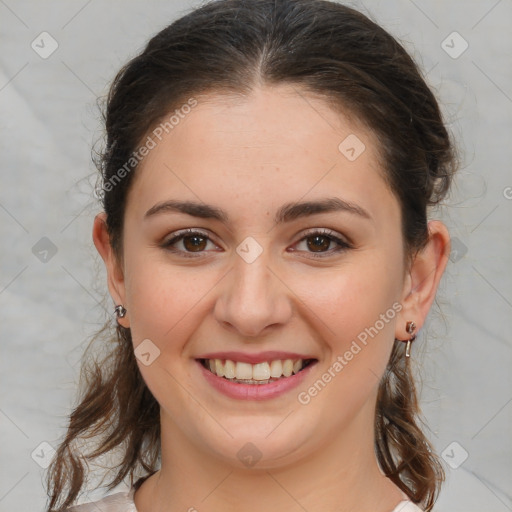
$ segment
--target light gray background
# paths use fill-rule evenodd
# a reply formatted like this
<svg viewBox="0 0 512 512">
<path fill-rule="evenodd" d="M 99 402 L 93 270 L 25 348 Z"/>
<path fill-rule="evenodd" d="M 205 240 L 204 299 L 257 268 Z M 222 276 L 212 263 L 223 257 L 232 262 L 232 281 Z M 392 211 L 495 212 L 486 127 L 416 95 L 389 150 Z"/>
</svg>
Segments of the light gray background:
<svg viewBox="0 0 512 512">
<path fill-rule="evenodd" d="M 96 257 L 90 234 L 93 217 L 99 207 L 91 193 L 96 174 L 90 159 L 90 147 L 102 134 L 95 103 L 122 64 L 141 49 L 148 38 L 198 1 L 56 1 L 0 0 L 0 103 L 1 107 L 0 262 L 1 401 L 0 406 L 0 511 L 42 511 L 46 500 L 42 484 L 44 472 L 31 457 L 31 452 L 45 454 L 44 441 L 56 447 L 63 432 L 74 394 L 81 353 L 90 335 L 101 326 L 112 304 L 105 297 L 104 275 Z M 436 510 L 443 512 L 504 512 L 512 509 L 512 345 L 510 340 L 512 297 L 512 250 L 510 220 L 512 211 L 511 138 L 512 102 L 512 1 L 370 0 L 352 3 L 400 38 L 421 64 L 440 99 L 451 128 L 459 140 L 463 164 L 447 207 L 438 214 L 449 225 L 456 249 L 441 288 L 438 304 L 414 354 L 423 369 L 423 407 L 436 447 L 457 469 L 446 466 L 448 479 Z M 60 45 L 52 55 L 43 60 L 30 46 L 46 30 Z M 470 45 L 458 58 L 451 57 L 441 45 L 454 30 Z M 49 238 L 58 251 L 47 255 L 32 248 L 43 237 Z M 453 35 L 444 42 L 457 54 L 462 48 L 463 40 Z"/>
</svg>

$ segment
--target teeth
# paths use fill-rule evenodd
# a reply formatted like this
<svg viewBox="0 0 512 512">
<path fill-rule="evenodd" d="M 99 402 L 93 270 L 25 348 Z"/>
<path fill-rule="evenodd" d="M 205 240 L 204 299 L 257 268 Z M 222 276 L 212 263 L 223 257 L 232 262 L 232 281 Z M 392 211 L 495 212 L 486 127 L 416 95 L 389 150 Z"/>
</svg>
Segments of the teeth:
<svg viewBox="0 0 512 512">
<path fill-rule="evenodd" d="M 275 360 L 271 362 L 270 367 L 270 373 L 271 377 L 277 378 L 281 377 L 282 373 L 283 373 L 282 362 L 279 360 Z"/>
<path fill-rule="evenodd" d="M 205 361 L 205 365 L 213 373 L 220 377 L 224 377 L 231 380 L 242 381 L 249 383 L 267 383 L 283 376 L 288 377 L 299 372 L 304 366 L 304 359 L 295 360 L 289 359 L 258 363 L 253 365 L 245 362 L 235 362 L 231 360 L 225 360 L 215 359 Z"/>
<path fill-rule="evenodd" d="M 234 362 L 230 360 L 226 360 L 225 362 L 224 371 L 224 376 L 229 379 L 234 379 L 236 376 L 236 366 Z"/>
<path fill-rule="evenodd" d="M 248 363 L 241 362 L 237 362 L 235 372 L 237 380 L 238 379 L 252 379 L 253 377 L 253 372 L 252 365 Z M 220 375 L 217 373 L 218 376 L 222 376 L 224 375 Z"/>
<path fill-rule="evenodd" d="M 223 377 L 225 373 L 224 372 L 224 366 L 221 360 L 219 359 L 215 359 L 215 370 L 216 374 L 220 377 Z"/>
<path fill-rule="evenodd" d="M 294 362 L 292 360 L 288 359 L 284 361 L 283 368 L 283 375 L 286 377 L 288 377 L 292 375 L 293 370 L 293 366 Z"/>
<path fill-rule="evenodd" d="M 270 368 L 269 363 L 265 362 L 263 363 L 259 363 L 252 366 L 252 378 L 259 381 L 262 380 L 266 380 L 270 378 Z"/>
</svg>

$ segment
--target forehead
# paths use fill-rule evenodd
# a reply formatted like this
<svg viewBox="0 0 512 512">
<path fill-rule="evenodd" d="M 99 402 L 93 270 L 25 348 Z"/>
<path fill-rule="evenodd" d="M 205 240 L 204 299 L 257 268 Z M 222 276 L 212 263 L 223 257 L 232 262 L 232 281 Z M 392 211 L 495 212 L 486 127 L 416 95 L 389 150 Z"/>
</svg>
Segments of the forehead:
<svg viewBox="0 0 512 512">
<path fill-rule="evenodd" d="M 313 198 L 327 193 L 340 196 L 349 201 L 364 201 L 369 205 L 394 199 L 384 179 L 374 135 L 356 119 L 334 109 L 323 99 L 291 85 L 257 88 L 248 96 L 220 94 L 198 97 L 196 105 L 174 120 L 176 124 L 160 124 L 160 140 L 154 136 L 155 128 L 149 134 L 156 143 L 137 169 L 130 196 L 138 198 L 135 207 L 146 208 L 173 195 L 234 207 L 238 205 L 277 209 L 282 202 Z M 163 117 L 163 123 L 170 117 Z M 389 205 L 396 210 L 396 205 Z"/>
</svg>

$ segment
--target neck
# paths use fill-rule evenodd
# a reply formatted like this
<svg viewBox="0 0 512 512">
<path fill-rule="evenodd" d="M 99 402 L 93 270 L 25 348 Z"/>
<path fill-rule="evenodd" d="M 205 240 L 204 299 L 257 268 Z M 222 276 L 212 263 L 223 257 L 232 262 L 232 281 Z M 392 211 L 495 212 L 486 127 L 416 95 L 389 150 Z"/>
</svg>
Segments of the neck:
<svg viewBox="0 0 512 512">
<path fill-rule="evenodd" d="M 403 498 L 403 493 L 380 471 L 375 457 L 373 445 L 374 430 L 363 427 L 369 423 L 367 418 L 362 418 L 343 430 L 343 434 L 327 441 L 308 457 L 295 463 L 267 469 L 258 468 L 258 464 L 251 468 L 235 467 L 191 443 L 188 437 L 162 412 L 161 419 L 162 465 L 160 470 L 145 481 L 135 495 L 135 502 L 138 512 L 217 512 L 221 510 L 225 512 L 260 512 L 264 510 L 302 511 L 315 512 L 334 510 L 341 512 L 353 512 L 361 510 L 372 510 L 376 512 L 390 512 Z"/>
</svg>

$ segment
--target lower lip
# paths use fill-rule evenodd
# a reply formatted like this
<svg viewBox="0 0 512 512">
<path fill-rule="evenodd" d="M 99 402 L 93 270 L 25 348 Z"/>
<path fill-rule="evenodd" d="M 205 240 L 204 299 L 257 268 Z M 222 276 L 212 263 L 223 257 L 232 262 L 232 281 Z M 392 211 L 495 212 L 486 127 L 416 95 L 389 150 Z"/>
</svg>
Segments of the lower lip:
<svg viewBox="0 0 512 512">
<path fill-rule="evenodd" d="M 305 368 L 296 374 L 289 377 L 283 377 L 267 384 L 243 384 L 230 381 L 222 377 L 219 377 L 205 368 L 201 362 L 196 360 L 205 378 L 211 386 L 228 397 L 237 399 L 248 400 L 264 400 L 273 398 L 284 394 L 299 385 L 307 376 L 316 364 L 316 361 L 310 364 Z"/>
</svg>

